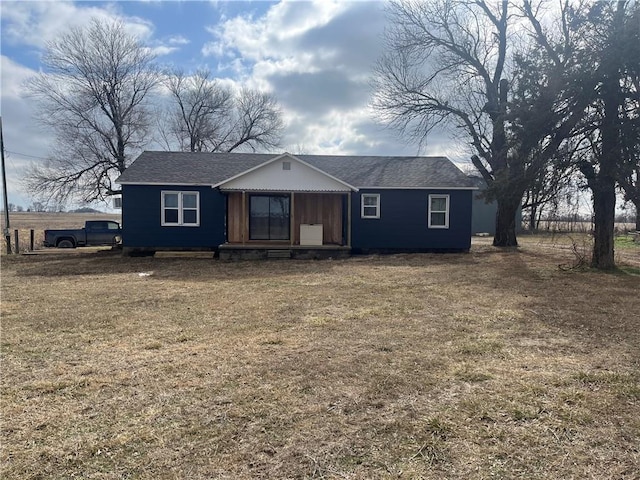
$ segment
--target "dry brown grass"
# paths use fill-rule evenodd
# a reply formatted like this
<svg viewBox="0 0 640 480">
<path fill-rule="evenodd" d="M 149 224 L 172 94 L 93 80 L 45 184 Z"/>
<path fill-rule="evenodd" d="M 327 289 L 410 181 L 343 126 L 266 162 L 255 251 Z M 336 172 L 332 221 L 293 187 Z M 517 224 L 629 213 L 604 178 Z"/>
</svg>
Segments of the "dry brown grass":
<svg viewBox="0 0 640 480">
<path fill-rule="evenodd" d="M 225 263 L 200 257 L 125 258 L 110 252 L 2 257 L 2 411 L 0 460 L 3 478 L 85 478 L 89 479 L 392 478 L 460 479 L 515 478 L 634 479 L 640 470 L 640 270 L 631 264 L 626 272 L 562 271 L 557 265 L 571 261 L 571 250 L 554 247 L 545 239 L 529 239 L 518 249 L 501 251 L 477 242 L 470 254 L 370 256 L 338 261 L 281 261 Z"/>
<path fill-rule="evenodd" d="M 15 242 L 14 231 L 18 229 L 19 243 L 19 251 L 24 252 L 30 250 L 30 230 L 34 229 L 34 249 L 41 249 L 44 238 L 44 229 L 67 229 L 82 228 L 86 220 L 98 220 L 105 219 L 121 222 L 121 214 L 87 213 L 50 213 L 28 212 L 12 212 L 10 215 L 10 230 L 12 247 L 15 252 Z M 6 254 L 6 246 L 4 238 L 0 239 L 1 246 L 0 250 L 2 254 Z M 1 228 L 0 232 L 4 232 L 5 220 L 3 213 L 0 223 Z"/>
</svg>

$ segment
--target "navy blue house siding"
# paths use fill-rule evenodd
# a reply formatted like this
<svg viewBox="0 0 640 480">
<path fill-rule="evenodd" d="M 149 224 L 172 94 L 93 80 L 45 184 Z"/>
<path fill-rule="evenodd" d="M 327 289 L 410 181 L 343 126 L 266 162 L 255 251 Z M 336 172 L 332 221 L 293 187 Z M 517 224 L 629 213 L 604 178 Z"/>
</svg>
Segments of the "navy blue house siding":
<svg viewBox="0 0 640 480">
<path fill-rule="evenodd" d="M 225 242 L 225 226 L 226 200 L 224 195 L 210 187 L 172 186 L 123 185 L 122 219 L 123 223 L 123 246 L 127 248 L 167 249 L 174 248 L 213 249 Z M 200 223 L 199 227 L 183 226 L 161 226 L 161 216 L 161 191 L 199 191 Z"/>
<path fill-rule="evenodd" d="M 352 201 L 352 247 L 355 252 L 380 251 L 438 251 L 460 251 L 469 250 L 471 243 L 471 207 L 473 190 L 408 190 L 366 189 L 353 194 Z M 449 228 L 428 228 L 428 203 L 430 194 L 442 194 L 449 195 Z M 380 218 L 361 218 L 361 194 L 380 194 Z"/>
</svg>

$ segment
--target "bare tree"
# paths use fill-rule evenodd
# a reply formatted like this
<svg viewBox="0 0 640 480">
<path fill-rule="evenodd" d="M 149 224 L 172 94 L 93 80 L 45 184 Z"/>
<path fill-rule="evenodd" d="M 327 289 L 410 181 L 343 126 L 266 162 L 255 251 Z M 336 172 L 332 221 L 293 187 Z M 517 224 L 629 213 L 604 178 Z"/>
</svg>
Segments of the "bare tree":
<svg viewBox="0 0 640 480">
<path fill-rule="evenodd" d="M 505 184 L 519 180 L 510 176 L 513 171 L 509 165 L 507 138 L 507 108 L 509 81 L 504 78 L 507 55 L 509 8 L 509 1 L 492 2 L 464 0 L 438 0 L 427 2 L 402 0 L 392 2 L 388 9 L 391 26 L 387 33 L 388 51 L 377 64 L 374 85 L 376 92 L 374 106 L 384 120 L 411 138 L 424 141 L 433 128 L 441 124 L 453 125 L 459 131 L 465 132 L 477 154 L 471 159 L 491 189 L 500 176 Z M 501 246 L 517 245 L 515 230 L 515 216 L 522 196 L 502 188 L 495 196 L 498 207 L 494 245 Z"/>
<path fill-rule="evenodd" d="M 244 88 L 234 95 L 230 89 L 222 86 L 211 75 L 210 71 L 197 71 L 193 76 L 187 76 L 182 72 L 173 72 L 167 79 L 167 85 L 175 103 L 168 120 L 168 125 L 162 128 L 168 131 L 168 136 L 178 142 L 178 148 L 184 151 L 214 151 L 229 152 L 239 149 L 268 150 L 279 146 L 283 128 L 282 114 L 277 102 L 272 95 Z M 166 144 L 171 145 L 170 139 Z"/>
<path fill-rule="evenodd" d="M 625 120 L 624 125 L 624 133 L 622 134 L 623 152 L 622 157 L 624 160 L 618 182 L 624 193 L 624 197 L 625 201 L 630 202 L 634 205 L 636 214 L 635 217 L 635 227 L 636 231 L 640 231 L 640 92 L 640 75 L 634 80 L 632 90 L 636 93 L 629 99 L 627 107 L 622 112 Z"/>
<path fill-rule="evenodd" d="M 623 188 L 625 200 L 632 203 L 635 208 L 635 227 L 636 231 L 640 231 L 640 159 L 636 159 L 636 163 L 634 167 L 628 170 L 627 174 L 621 177 L 620 184 Z"/>
<path fill-rule="evenodd" d="M 640 8 L 637 2 L 635 8 L 631 8 L 627 20 L 628 25 L 636 28 L 627 28 L 625 33 L 627 37 L 626 42 L 627 57 L 636 59 L 636 62 L 629 62 L 625 69 L 625 73 L 622 84 L 627 93 L 626 99 L 620 110 L 622 121 L 621 141 L 623 153 L 621 157 L 624 161 L 619 179 L 619 183 L 624 192 L 625 200 L 631 202 L 635 207 L 636 214 L 635 219 L 635 229 L 640 232 L 640 59 Z"/>
<path fill-rule="evenodd" d="M 27 82 L 28 91 L 40 104 L 39 121 L 56 133 L 56 147 L 46 164 L 31 166 L 24 183 L 33 195 L 63 203 L 71 197 L 87 202 L 97 200 L 118 192 L 113 185 L 114 178 L 126 169 L 133 156 L 146 143 L 149 120 L 147 105 L 148 96 L 157 84 L 159 77 L 153 64 L 154 56 L 136 37 L 127 33 L 123 24 L 118 22 L 106 23 L 95 19 L 85 28 L 74 28 L 49 44 L 42 61 L 46 69 Z"/>
<path fill-rule="evenodd" d="M 261 149 L 271 149 L 279 146 L 284 126 L 281 110 L 275 97 L 270 94 L 247 88 L 242 88 L 235 100 L 235 105 L 233 119 L 229 133 L 220 145 L 219 150 L 229 152 L 239 149 L 247 149 L 254 151 Z"/>
<path fill-rule="evenodd" d="M 638 164 L 639 99 L 637 81 L 633 80 L 640 70 L 640 5 L 632 0 L 621 0 L 616 2 L 595 2 L 582 11 L 578 11 L 572 20 L 572 28 L 581 33 L 582 42 L 577 54 L 583 68 L 575 82 L 594 86 L 580 94 L 589 101 L 575 139 L 578 146 L 576 164 L 585 178 L 593 197 L 594 223 L 594 243 L 591 266 L 601 269 L 615 268 L 614 249 L 614 230 L 616 195 L 616 185 L 622 185 L 627 193 L 633 193 L 634 172 Z"/>
<path fill-rule="evenodd" d="M 575 174 L 574 170 L 568 167 L 563 168 L 551 163 L 548 167 L 542 170 L 538 178 L 534 180 L 525 191 L 522 201 L 522 210 L 527 213 L 529 231 L 533 232 L 538 230 L 540 221 L 547 211 L 549 206 L 556 210 L 561 192 L 577 188 L 573 183 L 572 178 Z"/>
<path fill-rule="evenodd" d="M 46 211 L 46 207 L 42 202 L 38 201 L 35 201 L 29 206 L 28 211 L 31 212 L 44 212 Z"/>
<path fill-rule="evenodd" d="M 374 106 L 383 119 L 413 140 L 424 141 L 435 126 L 444 124 L 453 127 L 467 139 L 475 151 L 471 161 L 488 184 L 487 199 L 496 199 L 497 209 L 494 246 L 517 246 L 515 227 L 516 213 L 526 189 L 539 176 L 580 117 L 573 114 L 569 102 L 557 102 L 563 83 L 555 80 L 558 75 L 561 79 L 571 57 L 560 50 L 550 62 L 542 54 L 546 47 L 537 43 L 535 15 L 531 20 L 523 12 L 525 1 L 517 9 L 507 0 L 497 2 L 480 0 L 437 0 L 426 2 L 415 0 L 398 0 L 391 3 L 388 10 L 391 26 L 387 33 L 388 51 L 377 64 L 374 85 L 376 92 Z M 523 38 L 530 38 L 535 44 L 517 59 L 515 55 L 513 25 L 517 21 Z M 537 51 L 539 61 L 534 65 L 522 61 Z M 546 72 L 534 75 L 543 64 Z M 525 26 L 529 26 L 530 36 L 526 36 Z"/>
<path fill-rule="evenodd" d="M 181 150 L 195 152 L 210 150 L 225 135 L 221 128 L 228 123 L 232 106 L 232 96 L 230 90 L 221 86 L 216 80 L 212 79 L 209 71 L 200 70 L 191 76 L 187 76 L 181 71 L 174 72 L 168 76 L 166 83 L 175 103 L 175 108 L 169 120 L 169 131 L 178 142 Z"/>
</svg>

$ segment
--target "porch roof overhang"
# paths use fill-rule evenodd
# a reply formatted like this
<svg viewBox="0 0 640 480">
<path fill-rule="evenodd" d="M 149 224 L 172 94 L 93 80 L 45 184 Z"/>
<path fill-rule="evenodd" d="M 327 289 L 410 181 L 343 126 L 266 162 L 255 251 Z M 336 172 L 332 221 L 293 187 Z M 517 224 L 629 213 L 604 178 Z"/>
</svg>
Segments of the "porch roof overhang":
<svg viewBox="0 0 640 480">
<path fill-rule="evenodd" d="M 277 156 L 259 165 L 211 186 L 214 188 L 218 188 L 222 191 L 249 191 L 327 193 L 347 193 L 353 191 L 358 191 L 358 188 L 351 185 L 290 154 L 286 153 Z"/>
</svg>

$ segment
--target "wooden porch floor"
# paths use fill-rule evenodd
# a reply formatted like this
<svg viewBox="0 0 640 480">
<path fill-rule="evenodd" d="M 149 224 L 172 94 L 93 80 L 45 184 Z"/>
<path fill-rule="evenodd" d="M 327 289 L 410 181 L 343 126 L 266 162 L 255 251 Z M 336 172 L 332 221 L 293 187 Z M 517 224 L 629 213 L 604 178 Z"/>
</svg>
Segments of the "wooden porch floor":
<svg viewBox="0 0 640 480">
<path fill-rule="evenodd" d="M 245 244 L 225 243 L 218 246 L 219 259 L 224 260 L 241 260 L 258 259 L 281 258 L 310 259 L 345 258 L 350 256 L 351 252 L 351 247 L 338 245 L 320 245 L 314 246 L 282 244 L 267 244 L 255 243 Z"/>
</svg>

